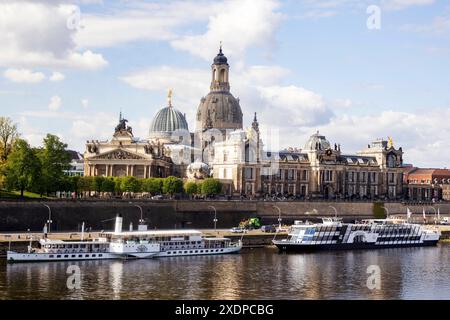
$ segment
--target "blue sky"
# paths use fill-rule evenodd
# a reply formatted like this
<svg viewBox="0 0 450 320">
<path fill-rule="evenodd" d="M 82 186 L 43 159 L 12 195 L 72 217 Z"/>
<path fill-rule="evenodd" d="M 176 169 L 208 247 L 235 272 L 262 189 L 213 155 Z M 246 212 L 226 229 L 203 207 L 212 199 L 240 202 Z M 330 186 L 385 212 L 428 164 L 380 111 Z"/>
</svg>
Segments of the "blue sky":
<svg viewBox="0 0 450 320">
<path fill-rule="evenodd" d="M 21 135 L 37 146 L 47 132 L 57 134 L 73 149 L 83 151 L 86 139 L 106 140 L 110 138 L 121 109 L 138 137 L 145 138 L 152 118 L 158 109 L 166 105 L 166 94 L 169 87 L 174 89 L 173 102 L 176 108 L 186 113 L 191 130 L 195 129 L 194 115 L 201 97 L 209 92 L 210 65 L 221 40 L 230 64 L 232 94 L 240 98 L 245 127 L 250 125 L 253 112 L 257 112 L 262 130 L 279 132 L 281 147 L 302 147 L 309 135 L 319 130 L 332 142 L 341 143 L 344 152 L 349 153 L 362 149 L 373 139 L 392 136 L 396 146 L 403 146 L 406 162 L 425 167 L 449 167 L 450 161 L 450 18 L 450 3 L 442 0 L 385 0 L 381 1 L 325 0 L 160 1 L 109 1 L 91 0 L 69 1 L 7 1 L 0 2 L 0 41 L 5 44 L 0 53 L 0 114 L 11 117 L 18 123 Z M 366 22 L 370 15 L 366 11 L 369 5 L 376 5 L 381 9 L 380 30 L 368 30 Z"/>
</svg>

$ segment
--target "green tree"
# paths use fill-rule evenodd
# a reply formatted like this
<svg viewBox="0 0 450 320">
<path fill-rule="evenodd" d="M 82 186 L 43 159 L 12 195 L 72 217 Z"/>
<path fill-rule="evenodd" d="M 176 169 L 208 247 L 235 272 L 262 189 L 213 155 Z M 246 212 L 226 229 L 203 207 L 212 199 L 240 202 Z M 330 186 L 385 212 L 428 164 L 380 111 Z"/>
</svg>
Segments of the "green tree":
<svg viewBox="0 0 450 320">
<path fill-rule="evenodd" d="M 84 176 L 79 178 L 78 184 L 79 190 L 83 192 L 89 192 L 93 190 L 93 177 L 89 176 Z"/>
<path fill-rule="evenodd" d="M 18 189 L 20 192 L 22 198 L 25 190 L 30 190 L 35 185 L 41 170 L 41 164 L 34 151 L 26 141 L 18 138 L 15 142 L 12 150 L 5 165 L 4 170 L 7 190 Z"/>
<path fill-rule="evenodd" d="M 149 179 L 144 179 L 142 182 L 142 190 L 145 192 L 147 192 L 153 195 L 162 193 L 162 189 L 163 179 L 159 178 L 147 178 Z"/>
<path fill-rule="evenodd" d="M 183 190 L 183 181 L 179 178 L 173 176 L 169 176 L 163 180 L 163 193 L 171 195 L 171 196 L 177 193 L 181 193 Z"/>
<path fill-rule="evenodd" d="M 121 185 L 121 189 L 126 192 L 140 192 L 141 190 L 141 184 L 139 180 L 136 177 L 132 176 L 127 176 L 122 179 Z"/>
<path fill-rule="evenodd" d="M 108 192 L 113 193 L 115 190 L 115 183 L 114 179 L 110 178 L 105 178 L 102 183 L 102 187 L 101 188 L 102 192 Z"/>
<path fill-rule="evenodd" d="M 105 180 L 106 179 L 102 176 L 95 176 L 93 179 L 93 188 L 95 192 L 99 193 L 103 191 L 103 184 Z"/>
<path fill-rule="evenodd" d="M 186 194 L 191 195 L 196 194 L 197 192 L 197 185 L 196 183 L 191 181 L 184 184 L 184 190 Z"/>
<path fill-rule="evenodd" d="M 0 117 L 0 162 L 6 161 L 10 153 L 15 140 L 19 135 L 17 129 L 17 124 L 13 123 L 11 119 L 7 117 Z"/>
<path fill-rule="evenodd" d="M 201 193 L 205 195 L 216 195 L 221 193 L 222 189 L 222 184 L 219 180 L 212 178 L 208 178 L 204 180 L 203 181 L 201 187 Z"/>
<path fill-rule="evenodd" d="M 42 165 L 42 177 L 44 189 L 47 194 L 57 191 L 59 185 L 64 176 L 64 170 L 69 169 L 70 159 L 70 155 L 66 149 L 68 145 L 60 141 L 59 137 L 49 134 L 48 133 L 43 142 L 44 147 L 40 150 L 39 155 Z"/>
</svg>

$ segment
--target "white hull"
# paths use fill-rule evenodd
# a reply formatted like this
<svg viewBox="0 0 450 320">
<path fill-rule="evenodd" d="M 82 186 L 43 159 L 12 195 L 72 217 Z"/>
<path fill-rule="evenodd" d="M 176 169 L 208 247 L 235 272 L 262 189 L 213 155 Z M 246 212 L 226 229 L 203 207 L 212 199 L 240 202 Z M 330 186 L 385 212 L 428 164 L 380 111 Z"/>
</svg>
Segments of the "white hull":
<svg viewBox="0 0 450 320">
<path fill-rule="evenodd" d="M 237 246 L 233 247 L 220 248 L 202 249 L 192 249 L 176 250 L 172 250 L 162 251 L 158 253 L 156 257 L 162 257 L 185 256 L 208 255 L 215 255 L 224 254 L 235 253 L 239 252 L 242 248 L 242 246 Z"/>
<path fill-rule="evenodd" d="M 122 259 L 141 259 L 152 258 L 158 255 L 158 252 L 144 253 L 120 254 L 107 252 L 103 253 L 64 254 L 36 253 L 19 253 L 11 251 L 7 251 L 7 262 L 28 262 L 51 261 L 70 261 L 93 260 Z"/>
</svg>

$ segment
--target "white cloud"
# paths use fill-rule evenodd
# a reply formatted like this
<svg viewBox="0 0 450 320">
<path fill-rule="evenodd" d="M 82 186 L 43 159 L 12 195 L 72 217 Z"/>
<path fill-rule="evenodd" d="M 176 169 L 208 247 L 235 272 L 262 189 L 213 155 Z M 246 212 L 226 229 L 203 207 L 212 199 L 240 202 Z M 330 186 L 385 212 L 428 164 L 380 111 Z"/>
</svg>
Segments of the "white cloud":
<svg viewBox="0 0 450 320">
<path fill-rule="evenodd" d="M 401 10 L 406 9 L 410 7 L 417 6 L 421 6 L 434 4 L 435 0 L 382 0 L 381 4 L 384 9 L 391 10 Z"/>
<path fill-rule="evenodd" d="M 140 40 L 151 41 L 168 40 L 176 38 L 179 31 L 177 28 L 198 21 L 203 21 L 207 20 L 209 15 L 220 10 L 223 5 L 219 2 L 203 1 L 177 1 L 154 3 L 124 2 L 119 9 L 100 14 L 90 13 L 87 14 L 81 13 L 81 18 L 83 27 L 79 32 L 75 34 L 75 41 L 79 47 L 109 47 Z"/>
<path fill-rule="evenodd" d="M 219 41 L 223 41 L 227 56 L 237 59 L 242 58 L 247 48 L 251 46 L 271 47 L 274 42 L 274 33 L 282 18 L 282 14 L 275 11 L 279 7 L 278 2 L 271 0 L 261 0 L 257 1 L 247 0 L 233 0 L 224 3 L 224 7 L 218 12 L 210 14 L 207 30 L 205 33 L 198 35 L 188 35 L 171 41 L 172 46 L 177 49 L 187 51 L 192 54 L 209 61 L 216 53 Z"/>
<path fill-rule="evenodd" d="M 87 109 L 89 106 L 89 100 L 87 99 L 82 99 L 81 102 L 81 104 L 84 109 Z"/>
<path fill-rule="evenodd" d="M 63 74 L 59 72 L 53 72 L 51 76 L 49 78 L 50 81 L 54 82 L 58 82 L 64 80 L 65 78 L 64 74 Z"/>
<path fill-rule="evenodd" d="M 13 69 L 11 68 L 4 71 L 4 77 L 13 82 L 20 83 L 38 83 L 45 79 L 45 75 L 41 72 L 33 72 L 32 70 L 26 69 Z"/>
<path fill-rule="evenodd" d="M 101 54 L 94 53 L 90 51 L 77 51 L 73 38 L 77 30 L 67 28 L 67 21 L 77 7 L 69 4 L 64 4 L 41 2 L 4 0 L 0 4 L 0 42 L 2 46 L 0 53 L 0 66 L 15 67 L 25 67 L 29 68 L 38 67 L 76 68 L 85 69 L 98 69 L 108 64 Z"/>
<path fill-rule="evenodd" d="M 61 98 L 59 96 L 55 95 L 50 98 L 50 102 L 48 106 L 48 109 L 52 111 L 58 111 L 60 109 L 62 102 Z"/>
<path fill-rule="evenodd" d="M 290 86 L 280 86 L 260 87 L 259 90 L 261 97 L 266 106 L 264 113 L 264 119 L 270 120 L 273 123 L 295 126 L 316 125 L 328 122 L 332 115 L 331 110 L 327 107 L 323 98 L 318 94 L 301 87 L 292 85 Z"/>
<path fill-rule="evenodd" d="M 330 119 L 327 123 L 321 125 L 297 127 L 289 126 L 279 126 L 282 147 L 294 146 L 302 148 L 309 136 L 318 130 L 327 137 L 331 143 L 340 143 L 343 154 L 352 154 L 363 149 L 372 141 L 379 138 L 393 137 L 395 146 L 403 148 L 405 163 L 411 163 L 418 166 L 429 167 L 449 167 L 448 158 L 443 155 L 443 150 L 450 149 L 450 142 L 447 138 L 450 134 L 450 122 L 442 120 L 450 118 L 450 109 L 431 109 L 427 110 L 418 110 L 410 112 L 386 111 L 370 115 L 351 115 L 343 113 Z M 262 127 L 271 123 L 261 123 Z"/>
</svg>

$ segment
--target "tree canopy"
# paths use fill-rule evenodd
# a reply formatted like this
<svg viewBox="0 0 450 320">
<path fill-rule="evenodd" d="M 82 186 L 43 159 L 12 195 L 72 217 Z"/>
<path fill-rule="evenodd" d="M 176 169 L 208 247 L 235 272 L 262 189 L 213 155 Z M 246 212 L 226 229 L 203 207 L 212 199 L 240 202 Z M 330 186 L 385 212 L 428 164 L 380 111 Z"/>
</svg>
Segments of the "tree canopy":
<svg viewBox="0 0 450 320">
<path fill-rule="evenodd" d="M 20 190 L 21 196 L 22 197 L 25 190 L 28 190 L 33 188 L 37 182 L 41 169 L 41 164 L 35 152 L 25 140 L 17 139 L 14 144 L 12 151 L 9 156 L 6 164 L 4 170 L 6 181 L 6 187 L 10 190 L 15 189 Z"/>
</svg>

